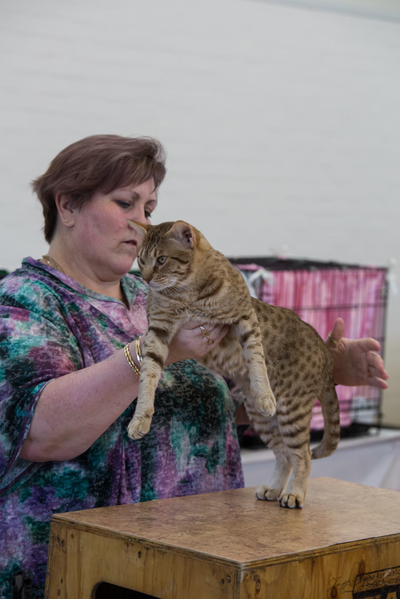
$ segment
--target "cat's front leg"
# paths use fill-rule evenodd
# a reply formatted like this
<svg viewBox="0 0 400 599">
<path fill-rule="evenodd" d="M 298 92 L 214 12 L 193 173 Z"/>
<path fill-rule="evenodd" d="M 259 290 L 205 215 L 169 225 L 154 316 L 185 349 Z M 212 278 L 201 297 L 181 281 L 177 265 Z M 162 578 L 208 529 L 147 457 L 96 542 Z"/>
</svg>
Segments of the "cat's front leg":
<svg viewBox="0 0 400 599">
<path fill-rule="evenodd" d="M 134 416 L 128 426 L 128 434 L 131 439 L 140 439 L 149 432 L 154 411 L 154 402 L 155 392 L 168 354 L 169 344 L 179 325 L 173 328 L 160 323 L 154 324 L 150 323 L 147 331 L 143 339 L 143 358 L 140 371 L 139 388 L 139 392 Z"/>
<path fill-rule="evenodd" d="M 294 450 L 289 450 L 290 459 L 293 464 L 293 470 L 289 479 L 286 489 L 282 491 L 279 500 L 281 507 L 298 508 L 302 508 L 304 504 L 306 493 L 308 480 L 311 470 L 311 453 L 308 442 L 301 447 L 297 448 Z"/>
<path fill-rule="evenodd" d="M 250 395 L 248 398 L 251 402 L 253 409 L 260 413 L 270 416 L 274 415 L 276 410 L 276 400 L 271 389 L 265 361 L 260 329 L 257 317 L 254 311 L 252 311 L 239 321 L 235 326 L 236 334 L 243 350 L 248 369 L 249 379 L 249 391 Z"/>
</svg>

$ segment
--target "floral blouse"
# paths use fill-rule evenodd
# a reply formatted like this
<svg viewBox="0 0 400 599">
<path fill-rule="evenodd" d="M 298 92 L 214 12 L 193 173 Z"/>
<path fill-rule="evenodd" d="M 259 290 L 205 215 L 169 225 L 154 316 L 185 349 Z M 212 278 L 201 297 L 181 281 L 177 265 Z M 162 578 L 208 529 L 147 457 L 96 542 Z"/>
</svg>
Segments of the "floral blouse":
<svg viewBox="0 0 400 599">
<path fill-rule="evenodd" d="M 124 276 L 121 283 L 130 307 L 115 299 L 91 291 L 64 274 L 31 258 L 26 258 L 19 269 L 4 279 L 0 285 L 0 597 L 12 597 L 12 580 L 19 570 L 31 571 L 33 579 L 32 599 L 43 597 L 51 515 L 56 513 L 238 488 L 244 484 L 234 418 L 235 407 L 225 381 L 191 359 L 166 367 L 157 390 L 152 426 L 147 436 L 139 441 L 129 439 L 126 430 L 135 408 L 134 401 L 88 450 L 72 460 L 36 463 L 18 458 L 21 448 L 27 436 L 37 400 L 47 383 L 53 379 L 102 361 L 146 330 L 146 286 L 142 280 L 131 275 Z"/>
</svg>

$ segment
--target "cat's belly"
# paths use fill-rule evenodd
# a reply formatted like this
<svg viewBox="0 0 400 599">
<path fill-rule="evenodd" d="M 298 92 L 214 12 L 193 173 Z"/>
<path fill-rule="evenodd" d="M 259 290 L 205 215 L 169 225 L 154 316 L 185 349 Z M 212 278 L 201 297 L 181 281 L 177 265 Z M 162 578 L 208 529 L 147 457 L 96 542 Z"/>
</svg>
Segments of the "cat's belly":
<svg viewBox="0 0 400 599">
<path fill-rule="evenodd" d="M 208 353 L 200 359 L 198 361 L 211 370 L 218 373 L 223 376 L 229 378 L 247 378 L 248 374 L 248 369 L 243 352 L 243 350 L 238 340 L 233 327 L 231 326 L 228 331 L 227 335 L 223 338 L 216 348 Z"/>
</svg>

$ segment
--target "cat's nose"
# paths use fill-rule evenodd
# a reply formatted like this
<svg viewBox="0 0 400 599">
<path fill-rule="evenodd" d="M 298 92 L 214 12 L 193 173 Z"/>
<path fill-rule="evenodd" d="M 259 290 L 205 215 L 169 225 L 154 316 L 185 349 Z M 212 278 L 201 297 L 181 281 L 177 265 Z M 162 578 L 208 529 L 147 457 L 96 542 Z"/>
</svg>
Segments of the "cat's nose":
<svg viewBox="0 0 400 599">
<path fill-rule="evenodd" d="M 150 273 L 143 272 L 142 275 L 143 280 L 147 283 L 151 283 L 150 282 L 152 279 L 152 274 Z"/>
</svg>

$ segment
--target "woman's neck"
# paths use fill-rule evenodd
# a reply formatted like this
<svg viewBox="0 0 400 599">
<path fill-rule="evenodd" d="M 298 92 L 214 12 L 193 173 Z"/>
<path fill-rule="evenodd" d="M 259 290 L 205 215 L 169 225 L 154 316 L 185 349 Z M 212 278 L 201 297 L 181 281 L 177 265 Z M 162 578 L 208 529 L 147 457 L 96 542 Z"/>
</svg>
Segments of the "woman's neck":
<svg viewBox="0 0 400 599">
<path fill-rule="evenodd" d="M 78 283 L 95 292 L 121 301 L 127 305 L 127 301 L 121 285 L 121 281 L 118 277 L 114 280 L 106 280 L 96 275 L 91 268 L 83 262 L 79 262 L 72 260 L 67 260 L 64 253 L 56 246 L 50 245 L 48 253 L 43 256 L 41 260 L 44 263 L 74 279 Z"/>
</svg>

